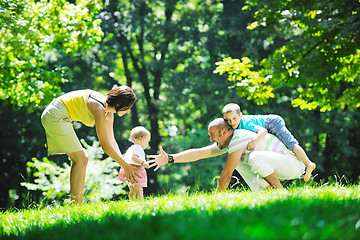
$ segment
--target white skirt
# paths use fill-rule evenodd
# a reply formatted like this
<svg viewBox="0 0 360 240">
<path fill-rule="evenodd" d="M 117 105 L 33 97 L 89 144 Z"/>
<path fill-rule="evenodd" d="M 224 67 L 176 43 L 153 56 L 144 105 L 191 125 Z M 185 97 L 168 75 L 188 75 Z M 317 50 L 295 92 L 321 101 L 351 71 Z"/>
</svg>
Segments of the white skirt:
<svg viewBox="0 0 360 240">
<path fill-rule="evenodd" d="M 48 151 L 48 155 L 61 154 L 65 154 L 84 150 L 73 128 L 72 120 L 66 107 L 59 99 L 54 99 L 44 110 L 41 117 L 41 121 L 46 133 Z"/>
</svg>

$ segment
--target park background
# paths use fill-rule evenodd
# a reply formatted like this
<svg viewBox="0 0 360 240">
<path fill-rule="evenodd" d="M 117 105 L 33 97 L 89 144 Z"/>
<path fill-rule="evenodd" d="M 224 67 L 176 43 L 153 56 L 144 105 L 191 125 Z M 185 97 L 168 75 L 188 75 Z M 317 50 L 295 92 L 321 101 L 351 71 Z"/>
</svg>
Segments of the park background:
<svg viewBox="0 0 360 240">
<path fill-rule="evenodd" d="M 45 106 L 62 93 L 78 89 L 90 88 L 105 93 L 116 85 L 127 85 L 133 87 L 138 99 L 130 114 L 114 121 L 115 136 L 123 153 L 130 144 L 128 140 L 131 127 L 142 125 L 151 131 L 152 137 L 147 154 L 156 153 L 161 145 L 169 153 L 208 145 L 207 125 L 212 119 L 222 116 L 221 109 L 226 103 L 237 102 L 245 114 L 279 114 L 285 119 L 287 126 L 317 166 L 314 181 L 321 182 L 333 178 L 346 183 L 358 183 L 360 171 L 359 158 L 360 137 L 358 133 L 360 97 L 359 79 L 360 65 L 359 33 L 360 29 L 359 1 L 348 0 L 324 1 L 239 1 L 235 0 L 163 1 L 87 1 L 67 1 L 61 0 L 39 1 L 0 0 L 1 5 L 0 26 L 0 122 L 1 126 L 0 209 L 27 207 L 31 202 L 63 200 L 69 187 L 68 170 L 69 161 L 65 155 L 46 158 L 45 133 L 40 122 L 40 116 Z M 226 158 L 225 156 L 198 161 L 194 163 L 165 166 L 155 173 L 149 169 L 149 187 L 145 189 L 147 195 L 171 192 L 176 194 L 213 190 Z M 123 186 L 114 179 L 118 168 L 98 147 L 95 129 L 74 123 L 76 131 L 90 155 L 85 197 L 89 201 L 126 198 Z"/>
</svg>

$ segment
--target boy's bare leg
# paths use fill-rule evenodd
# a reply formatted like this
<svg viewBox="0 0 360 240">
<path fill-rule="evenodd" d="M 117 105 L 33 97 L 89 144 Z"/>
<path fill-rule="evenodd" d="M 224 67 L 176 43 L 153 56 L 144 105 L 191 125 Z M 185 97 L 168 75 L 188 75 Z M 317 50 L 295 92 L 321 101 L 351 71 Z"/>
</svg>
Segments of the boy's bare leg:
<svg viewBox="0 0 360 240">
<path fill-rule="evenodd" d="M 312 172 L 316 167 L 316 164 L 310 161 L 310 160 L 307 156 L 305 152 L 301 146 L 297 144 L 297 145 L 294 146 L 293 150 L 297 157 L 303 162 L 306 167 L 306 171 L 304 177 L 304 181 L 307 182 L 310 180 Z"/>
<path fill-rule="evenodd" d="M 275 188 L 279 189 L 283 189 L 283 187 L 279 180 L 275 171 L 273 173 L 263 178 L 269 183 L 269 184 Z"/>
<path fill-rule="evenodd" d="M 143 188 L 141 187 L 135 186 L 131 186 L 129 185 L 130 192 L 129 193 L 129 198 L 131 201 L 138 200 L 143 200 Z"/>
<path fill-rule="evenodd" d="M 316 164 L 312 162 L 306 167 L 306 171 L 304 177 L 304 181 L 307 182 L 310 180 L 312 172 L 316 167 Z"/>
</svg>

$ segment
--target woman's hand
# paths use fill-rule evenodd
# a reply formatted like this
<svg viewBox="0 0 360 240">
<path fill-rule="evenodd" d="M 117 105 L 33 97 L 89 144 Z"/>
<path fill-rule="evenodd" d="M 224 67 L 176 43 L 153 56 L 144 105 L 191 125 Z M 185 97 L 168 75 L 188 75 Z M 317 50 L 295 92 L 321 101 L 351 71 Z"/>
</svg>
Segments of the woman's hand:
<svg viewBox="0 0 360 240">
<path fill-rule="evenodd" d="M 126 167 L 123 167 L 125 171 L 127 177 L 130 182 L 132 182 L 132 183 L 137 181 L 140 177 L 139 173 L 137 172 L 135 168 L 128 164 L 127 165 Z"/>
<path fill-rule="evenodd" d="M 148 163 L 150 164 L 150 168 L 155 166 L 157 167 L 153 170 L 156 171 L 162 166 L 167 164 L 168 162 L 168 156 L 166 152 L 165 152 L 161 146 L 160 147 L 160 155 L 148 155 L 147 157 L 152 160 L 149 160 Z"/>
</svg>

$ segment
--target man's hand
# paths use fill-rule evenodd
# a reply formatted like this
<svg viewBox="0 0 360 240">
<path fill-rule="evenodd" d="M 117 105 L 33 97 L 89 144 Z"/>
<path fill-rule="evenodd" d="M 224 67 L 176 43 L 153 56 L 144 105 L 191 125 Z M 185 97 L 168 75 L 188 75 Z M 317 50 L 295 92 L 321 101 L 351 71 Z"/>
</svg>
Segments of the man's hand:
<svg viewBox="0 0 360 240">
<path fill-rule="evenodd" d="M 150 168 L 155 166 L 157 167 L 153 170 L 156 171 L 162 166 L 168 163 L 168 156 L 166 152 L 165 152 L 161 146 L 160 147 L 160 151 L 161 151 L 160 155 L 150 155 L 146 156 L 150 159 L 148 162 L 150 164 Z"/>
</svg>

